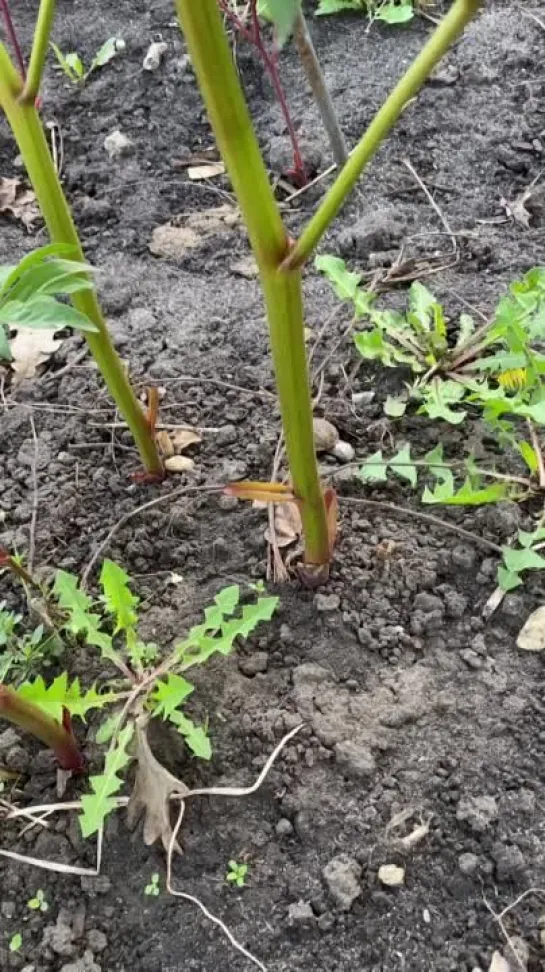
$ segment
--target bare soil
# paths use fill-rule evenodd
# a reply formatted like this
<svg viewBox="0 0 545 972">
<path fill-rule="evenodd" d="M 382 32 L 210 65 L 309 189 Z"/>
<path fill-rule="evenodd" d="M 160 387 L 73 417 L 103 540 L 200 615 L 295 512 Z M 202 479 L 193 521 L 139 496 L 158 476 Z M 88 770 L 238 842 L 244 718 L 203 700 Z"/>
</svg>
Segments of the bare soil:
<svg viewBox="0 0 545 972">
<path fill-rule="evenodd" d="M 490 622 L 482 620 L 482 607 L 494 587 L 497 558 L 478 543 L 404 516 L 344 503 L 338 549 L 329 586 L 315 595 L 292 584 L 281 588 L 279 615 L 234 655 L 197 674 L 196 712 L 209 719 L 215 757 L 205 765 L 163 739 L 157 753 L 190 785 L 251 783 L 281 735 L 301 718 L 306 724 L 256 795 L 243 801 L 203 799 L 189 808 L 176 878 L 180 888 L 199 897 L 272 972 L 469 972 L 486 968 L 505 940 L 486 903 L 497 913 L 527 889 L 545 887 L 544 825 L 545 725 L 543 661 L 516 651 L 515 635 L 541 595 L 539 580 L 508 596 Z M 108 35 L 123 36 L 127 51 L 78 90 L 49 64 L 44 92 L 44 117 L 57 122 L 62 138 L 64 179 L 118 347 L 137 382 L 164 386 L 163 421 L 204 428 L 189 485 L 215 484 L 242 477 L 269 478 L 279 426 L 259 284 L 240 275 L 239 262 L 250 254 L 240 226 L 218 226 L 196 249 L 177 258 L 152 255 L 149 242 L 157 226 L 234 202 L 226 179 L 191 184 L 182 163 L 214 144 L 169 0 L 97 0 L 92 4 L 60 0 L 54 38 L 63 50 L 77 49 L 87 63 Z M 505 209 L 542 172 L 545 140 L 545 39 L 536 2 L 489 2 L 375 158 L 321 250 L 344 255 L 362 270 L 390 263 L 400 249 L 438 272 L 426 278 L 453 317 L 468 303 L 488 315 L 510 281 L 545 260 L 544 211 L 533 211 L 528 229 L 511 219 Z M 37 470 L 36 568 L 82 571 L 117 520 L 149 499 L 175 491 L 183 479 L 145 488 L 130 481 L 138 463 L 126 431 L 110 427 L 117 417 L 78 336 L 65 340 L 40 378 L 5 389 L 0 419 L 1 543 L 27 551 L 34 495 L 32 465 Z M 0 859 L 0 968 L 53 972 L 233 972 L 251 967 L 193 906 L 165 895 L 144 896 L 152 872 L 164 872 L 164 854 L 128 832 L 122 813 L 108 825 L 102 876 L 93 880 L 56 875 Z M 135 517 L 119 530 L 105 552 L 131 572 L 146 603 L 145 630 L 165 645 L 184 631 L 219 588 L 265 577 L 264 515 L 248 507 L 206 493 L 175 497 Z M 319 412 L 333 421 L 361 458 L 378 448 L 384 436 L 429 448 L 439 440 L 460 456 L 472 445 L 491 449 L 477 425 L 458 430 L 412 417 L 385 427 L 381 403 L 394 378 L 358 364 L 341 311 L 315 351 L 317 365 L 336 347 L 325 369 Z M 313 21 L 312 30 L 347 139 L 352 144 L 432 28 L 423 18 L 403 29 L 367 28 L 363 17 Z M 273 170 L 283 166 L 287 143 L 281 117 L 261 68 L 241 43 L 237 58 L 262 145 Z M 91 865 L 94 849 L 82 842 L 76 821 L 67 818 L 40 832 L 3 827 L 2 846 L 38 857 Z M 21 802 L 55 800 L 55 774 L 50 758 L 27 740 L 0 735 L 0 762 L 22 771 Z M 280 61 L 290 103 L 309 158 L 320 171 L 330 164 L 328 148 L 294 53 L 287 48 Z M 540 933 L 543 898 L 531 894 L 503 919 L 508 934 L 521 936 L 529 947 L 528 972 L 545 969 Z M 447 516 L 479 536 L 503 544 L 527 518 L 527 511 L 507 506 Z M 316 336 L 336 301 L 311 266 L 305 282 L 308 325 Z M 345 469 L 341 490 L 346 496 L 389 500 L 409 509 L 416 501 L 402 484 L 366 489 Z M 1 217 L 0 260 L 8 263 L 45 238 Z M 0 176 L 19 175 L 14 144 L 4 123 L 0 128 Z M 456 255 L 435 211 L 402 161 L 408 159 L 431 191 L 456 238 Z M 318 186 L 285 211 L 294 234 L 324 189 Z M 251 862 L 247 887 L 234 891 L 223 880 L 230 857 Z M 145 49 L 157 37 L 169 44 L 164 63 L 155 74 L 141 71 Z M 110 161 L 103 140 L 118 128 L 133 141 L 130 153 Z M 383 863 L 405 867 L 404 886 L 389 889 L 376 876 Z M 13 5 L 23 40 L 29 40 L 36 3 Z M 408 852 L 398 839 L 427 821 L 430 831 Z M 41 886 L 50 905 L 47 913 L 31 912 L 26 904 Z M 91 663 L 84 648 L 68 661 L 71 672 L 84 675 Z M 20 605 L 20 593 L 3 577 L 1 598 Z M 377 388 L 374 401 L 354 407 L 352 394 Z M 8 942 L 18 930 L 24 936 L 20 953 L 9 953 Z M 346 910 L 343 895 L 354 880 L 359 894 Z M 387 300 L 403 302 L 406 284 L 390 289 Z M 381 541 L 393 541 L 390 560 L 376 555 Z M 387 825 L 406 809 L 413 814 L 394 831 Z M 97 767 L 97 747 L 86 744 L 91 767 Z M 70 781 L 68 796 L 81 792 L 81 781 Z M 168 584 L 172 571 L 184 581 Z"/>
</svg>

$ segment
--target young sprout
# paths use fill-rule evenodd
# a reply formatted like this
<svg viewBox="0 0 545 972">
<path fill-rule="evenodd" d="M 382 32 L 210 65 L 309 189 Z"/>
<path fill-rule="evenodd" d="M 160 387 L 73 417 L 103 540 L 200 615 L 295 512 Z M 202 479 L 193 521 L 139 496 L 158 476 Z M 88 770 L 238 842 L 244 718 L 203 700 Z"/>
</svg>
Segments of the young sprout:
<svg viewBox="0 0 545 972">
<path fill-rule="evenodd" d="M 144 890 L 144 894 L 148 896 L 157 896 L 160 894 L 159 881 L 159 874 L 155 871 L 151 876 L 150 883 L 145 886 Z"/>
<path fill-rule="evenodd" d="M 107 64 L 119 53 L 125 49 L 125 41 L 111 36 L 96 53 L 87 71 L 82 60 L 77 52 L 70 52 L 66 54 L 52 41 L 50 45 L 62 70 L 69 80 L 76 84 L 84 83 L 96 69 Z"/>
<path fill-rule="evenodd" d="M 234 860 L 228 860 L 228 868 L 225 880 L 229 883 L 231 883 L 237 887 L 244 887 L 246 882 L 246 878 L 248 871 L 248 864 L 244 863 L 239 864 Z"/>
<path fill-rule="evenodd" d="M 12 937 L 9 943 L 9 948 L 10 952 L 15 953 L 19 951 L 22 945 L 22 941 L 23 941 L 21 933 L 17 931 Z"/>
<path fill-rule="evenodd" d="M 45 895 L 42 889 L 38 889 L 36 893 L 35 897 L 28 900 L 27 905 L 29 909 L 44 912 L 48 911 L 49 905 L 45 898 Z"/>
</svg>

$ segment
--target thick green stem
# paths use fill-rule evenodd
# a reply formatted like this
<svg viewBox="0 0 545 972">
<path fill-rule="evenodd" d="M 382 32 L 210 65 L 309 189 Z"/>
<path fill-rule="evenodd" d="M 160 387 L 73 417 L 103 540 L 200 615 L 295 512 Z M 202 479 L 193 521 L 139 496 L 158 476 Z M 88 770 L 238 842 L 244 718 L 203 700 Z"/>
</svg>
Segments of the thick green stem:
<svg viewBox="0 0 545 972">
<path fill-rule="evenodd" d="M 14 724 L 33 735 L 46 745 L 53 750 L 62 768 L 68 770 L 79 771 L 83 768 L 84 762 L 73 734 L 66 729 L 33 703 L 23 699 L 10 687 L 0 683 L 0 717 Z"/>
<path fill-rule="evenodd" d="M 4 111 L 18 145 L 29 177 L 53 242 L 67 244 L 73 247 L 75 259 L 84 260 L 81 244 L 48 147 L 42 124 L 33 102 L 23 103 L 21 99 L 23 85 L 4 47 L 0 43 L 0 106 Z M 85 337 L 109 390 L 131 431 L 146 470 L 153 475 L 162 475 L 162 463 L 147 421 L 130 385 L 123 365 L 114 348 L 94 290 L 79 292 L 73 296 L 74 305 L 94 323 L 97 332 L 85 332 Z"/>
<path fill-rule="evenodd" d="M 377 113 L 336 180 L 285 261 L 284 269 L 292 269 L 303 264 L 311 254 L 350 194 L 370 158 L 375 154 L 381 143 L 390 131 L 408 103 L 418 92 L 436 65 L 458 37 L 482 4 L 482 0 L 456 0 L 422 50 Z"/>
<path fill-rule="evenodd" d="M 218 146 L 235 190 L 259 267 L 269 321 L 272 351 L 293 490 L 300 500 L 305 542 L 305 559 L 309 564 L 326 565 L 330 558 L 326 511 L 319 478 L 313 438 L 312 411 L 305 351 L 302 294 L 300 273 L 282 273 L 277 269 L 289 251 L 289 241 L 269 181 L 231 55 L 216 0 L 175 0 L 178 14 Z"/>
<path fill-rule="evenodd" d="M 26 81 L 21 97 L 22 102 L 34 101 L 39 92 L 43 72 L 48 50 L 49 42 L 55 10 L 55 0 L 41 0 L 34 33 L 33 43 Z"/>
</svg>

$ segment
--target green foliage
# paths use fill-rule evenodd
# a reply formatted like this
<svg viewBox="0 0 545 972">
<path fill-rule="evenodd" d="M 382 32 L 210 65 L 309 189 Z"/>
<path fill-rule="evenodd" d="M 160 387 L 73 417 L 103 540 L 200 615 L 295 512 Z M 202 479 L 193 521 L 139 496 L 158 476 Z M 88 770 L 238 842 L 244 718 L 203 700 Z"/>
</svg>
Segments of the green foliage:
<svg viewBox="0 0 545 972">
<path fill-rule="evenodd" d="M 0 359 L 12 360 L 8 339 L 9 328 L 21 327 L 58 330 L 69 327 L 85 331 L 96 331 L 95 327 L 87 317 L 69 304 L 61 302 L 57 298 L 90 289 L 94 286 L 89 278 L 90 266 L 72 259 L 73 248 L 60 244 L 51 244 L 38 249 L 23 257 L 18 264 L 0 267 Z"/>
<path fill-rule="evenodd" d="M 119 53 L 125 49 L 125 42 L 121 39 L 110 37 L 97 52 L 87 70 L 82 60 L 76 52 L 63 53 L 61 49 L 54 42 L 50 44 L 59 65 L 66 76 L 75 84 L 84 83 L 95 70 L 106 65 Z"/>
<path fill-rule="evenodd" d="M 419 478 L 426 481 L 421 497 L 421 502 L 427 505 L 435 504 L 473 506 L 494 503 L 510 498 L 515 498 L 520 489 L 518 484 L 503 480 L 486 484 L 486 478 L 496 476 L 493 471 L 478 468 L 471 457 L 461 463 L 451 464 L 445 462 L 443 456 L 443 446 L 439 445 L 418 460 L 412 460 L 410 444 L 405 444 L 392 458 L 385 459 L 381 450 L 377 451 L 364 462 L 359 471 L 359 476 L 364 483 L 386 482 L 389 474 L 409 482 L 414 489 L 417 485 Z"/>
<path fill-rule="evenodd" d="M 48 903 L 45 898 L 45 895 L 42 889 L 38 889 L 35 896 L 28 901 L 27 906 L 30 910 L 34 910 L 38 911 L 45 912 L 49 909 Z"/>
<path fill-rule="evenodd" d="M 22 947 L 23 939 L 21 933 L 17 932 L 11 937 L 9 944 L 9 949 L 11 953 L 15 953 L 19 951 Z"/>
<path fill-rule="evenodd" d="M 249 867 L 248 864 L 244 863 L 239 864 L 234 860 L 228 860 L 228 869 L 226 875 L 226 881 L 239 888 L 245 886 L 247 876 Z"/>
<path fill-rule="evenodd" d="M 9 673 L 11 682 L 27 677 L 38 669 L 50 665 L 58 653 L 58 644 L 54 635 L 45 634 L 43 625 L 39 625 L 31 632 L 22 631 L 21 623 L 23 619 L 22 615 L 6 610 L 4 604 L 0 601 L 0 682 L 4 681 Z"/>
<path fill-rule="evenodd" d="M 389 24 L 402 24 L 414 18 L 414 9 L 413 0 L 320 0 L 316 13 L 318 15 L 331 15 L 351 11 L 359 12 L 366 11 L 370 21 L 379 20 Z"/>
<path fill-rule="evenodd" d="M 205 609 L 203 621 L 191 628 L 186 638 L 177 644 L 154 671 L 153 665 L 158 655 L 157 646 L 146 644 L 140 639 L 137 631 L 139 599 L 130 589 L 130 576 L 111 560 L 105 560 L 100 575 L 101 596 L 95 600 L 81 588 L 78 578 L 64 571 L 57 571 L 52 589 L 62 613 L 60 623 L 64 631 L 98 648 L 103 658 L 111 662 L 122 676 L 122 684 L 113 681 L 83 689 L 77 677 L 71 683 L 65 671 L 47 685 L 42 675 L 25 681 L 16 688 L 18 695 L 44 712 L 59 723 L 63 722 L 65 712 L 84 720 L 90 711 L 118 705 L 132 691 L 134 698 L 150 717 L 166 720 L 180 733 L 191 752 L 199 758 L 209 760 L 213 752 L 206 727 L 194 724 L 183 710 L 195 687 L 181 674 L 194 665 L 205 663 L 213 654 L 227 655 L 232 651 L 238 638 L 245 638 L 263 621 L 270 620 L 278 604 L 278 597 L 261 596 L 263 585 L 258 585 L 258 595 L 252 603 L 241 604 L 241 591 L 238 585 L 226 587 L 216 595 L 212 604 Z M 122 773 L 130 759 L 128 747 L 134 728 L 134 721 L 127 721 L 131 711 L 122 710 L 108 715 L 97 732 L 96 739 L 99 744 L 109 743 L 104 772 L 91 778 L 92 792 L 82 798 L 81 830 L 85 837 L 97 832 L 106 816 L 115 806 L 115 796 L 122 784 Z M 13 639 L 20 617 L 0 609 L 0 637 L 6 645 Z"/>
<path fill-rule="evenodd" d="M 363 357 L 389 367 L 405 366 L 414 376 L 403 395 L 387 398 L 384 411 L 390 418 L 400 418 L 411 401 L 416 403 L 418 412 L 454 425 L 462 423 L 470 411 L 481 413 L 483 419 L 505 437 L 511 435 L 511 442 L 527 462 L 535 465 L 536 459 L 527 443 L 520 445 L 514 435 L 514 421 L 523 418 L 545 426 L 545 355 L 541 350 L 545 329 L 545 268 L 534 268 L 519 281 L 512 284 L 507 295 L 500 300 L 492 320 L 478 328 L 469 314 L 461 313 L 455 328 L 448 324 L 443 308 L 430 291 L 419 282 L 414 282 L 409 289 L 407 311 L 403 313 L 377 307 L 377 296 L 361 287 L 361 275 L 347 269 L 344 260 L 322 255 L 315 264 L 326 276 L 340 299 L 352 305 L 358 328 L 354 336 L 356 346 Z"/>
<path fill-rule="evenodd" d="M 119 774 L 132 759 L 126 750 L 133 735 L 134 727 L 132 723 L 128 723 L 118 734 L 115 742 L 110 748 L 106 756 L 104 770 L 102 774 L 90 778 L 92 793 L 83 795 L 81 799 L 82 807 L 82 813 L 80 817 L 80 825 L 83 836 L 87 838 L 100 830 L 106 817 L 116 806 L 115 794 L 119 792 L 123 784 L 123 779 Z"/>
<path fill-rule="evenodd" d="M 498 569 L 498 584 L 503 590 L 508 591 L 520 586 L 523 582 L 521 574 L 529 570 L 545 570 L 545 557 L 538 551 L 544 547 L 545 535 L 545 528 L 539 527 L 532 532 L 519 530 L 517 535 L 518 547 L 503 547 L 502 564 Z"/>
<path fill-rule="evenodd" d="M 154 872 L 151 876 L 150 883 L 145 886 L 144 890 L 144 894 L 148 896 L 159 896 L 160 892 L 159 881 L 159 872 Z"/>
<path fill-rule="evenodd" d="M 258 0 L 258 14 L 265 19 L 270 21 L 274 24 L 277 42 L 280 47 L 287 41 L 290 36 L 298 13 L 300 9 L 300 0 Z"/>
</svg>

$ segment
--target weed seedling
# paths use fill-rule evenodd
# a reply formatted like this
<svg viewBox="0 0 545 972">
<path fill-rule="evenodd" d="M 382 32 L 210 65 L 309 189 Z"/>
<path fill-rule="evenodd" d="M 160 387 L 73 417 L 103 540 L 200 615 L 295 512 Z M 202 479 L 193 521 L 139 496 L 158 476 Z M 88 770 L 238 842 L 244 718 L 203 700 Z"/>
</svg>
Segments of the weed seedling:
<svg viewBox="0 0 545 972">
<path fill-rule="evenodd" d="M 159 872 L 154 872 L 151 876 L 150 883 L 145 886 L 144 890 L 144 894 L 148 896 L 159 896 L 160 892 L 159 881 Z"/>
<path fill-rule="evenodd" d="M 246 878 L 248 873 L 249 865 L 245 863 L 238 863 L 234 860 L 228 860 L 228 868 L 225 880 L 235 886 L 240 888 L 245 886 L 246 882 Z"/>
<path fill-rule="evenodd" d="M 45 895 L 42 889 L 38 889 L 35 896 L 27 901 L 27 906 L 30 910 L 39 911 L 44 913 L 48 911 L 49 907 L 48 903 L 45 898 Z"/>
<path fill-rule="evenodd" d="M 86 69 L 80 56 L 75 52 L 63 53 L 55 42 L 50 44 L 60 67 L 69 80 L 76 84 L 81 84 L 86 82 L 91 74 L 99 68 L 104 66 L 116 57 L 116 55 L 125 50 L 125 41 L 120 38 L 110 37 L 97 52 L 88 68 Z"/>
<path fill-rule="evenodd" d="M 23 939 L 21 933 L 17 932 L 11 937 L 9 944 L 9 949 L 11 953 L 15 953 L 19 951 L 22 947 Z"/>
<path fill-rule="evenodd" d="M 414 5 L 413 0 L 320 0 L 316 11 L 316 15 L 331 15 L 349 11 L 356 12 L 366 12 L 371 25 L 376 19 L 391 25 L 405 23 L 414 17 Z"/>
<path fill-rule="evenodd" d="M 171 833 L 169 803 L 171 793 L 183 793 L 186 787 L 163 768 L 150 749 L 146 727 L 153 717 L 167 722 L 180 734 L 192 755 L 209 761 L 213 748 L 205 725 L 196 725 L 184 709 L 195 688 L 185 677 L 186 671 L 216 655 L 227 655 L 234 649 L 237 639 L 247 637 L 262 621 L 271 620 L 279 598 L 262 596 L 243 604 L 239 586 L 228 587 L 219 592 L 204 613 L 204 620 L 190 629 L 187 635 L 162 657 L 157 645 L 142 640 L 138 633 L 139 598 L 130 590 L 128 574 L 108 559 L 103 565 L 100 577 L 101 596 L 96 602 L 82 590 L 75 576 L 58 570 L 50 596 L 61 615 L 60 629 L 65 638 L 78 638 L 97 649 L 111 674 L 98 686 L 82 687 L 78 678 L 70 682 L 65 671 L 47 685 L 41 675 L 13 686 L 0 685 L 0 715 L 33 733 L 53 749 L 63 768 L 80 771 L 84 765 L 71 729 L 71 717 L 85 719 L 89 711 L 108 708 L 110 712 L 95 736 L 98 744 L 108 744 L 103 773 L 91 777 L 91 792 L 82 797 L 81 831 L 86 838 L 100 830 L 107 815 L 116 808 L 115 796 L 122 786 L 124 770 L 134 758 L 137 764 L 134 789 L 129 806 L 129 818 L 134 824 L 142 814 L 145 818 L 144 833 L 147 844 L 161 837 L 167 848 Z"/>
</svg>

